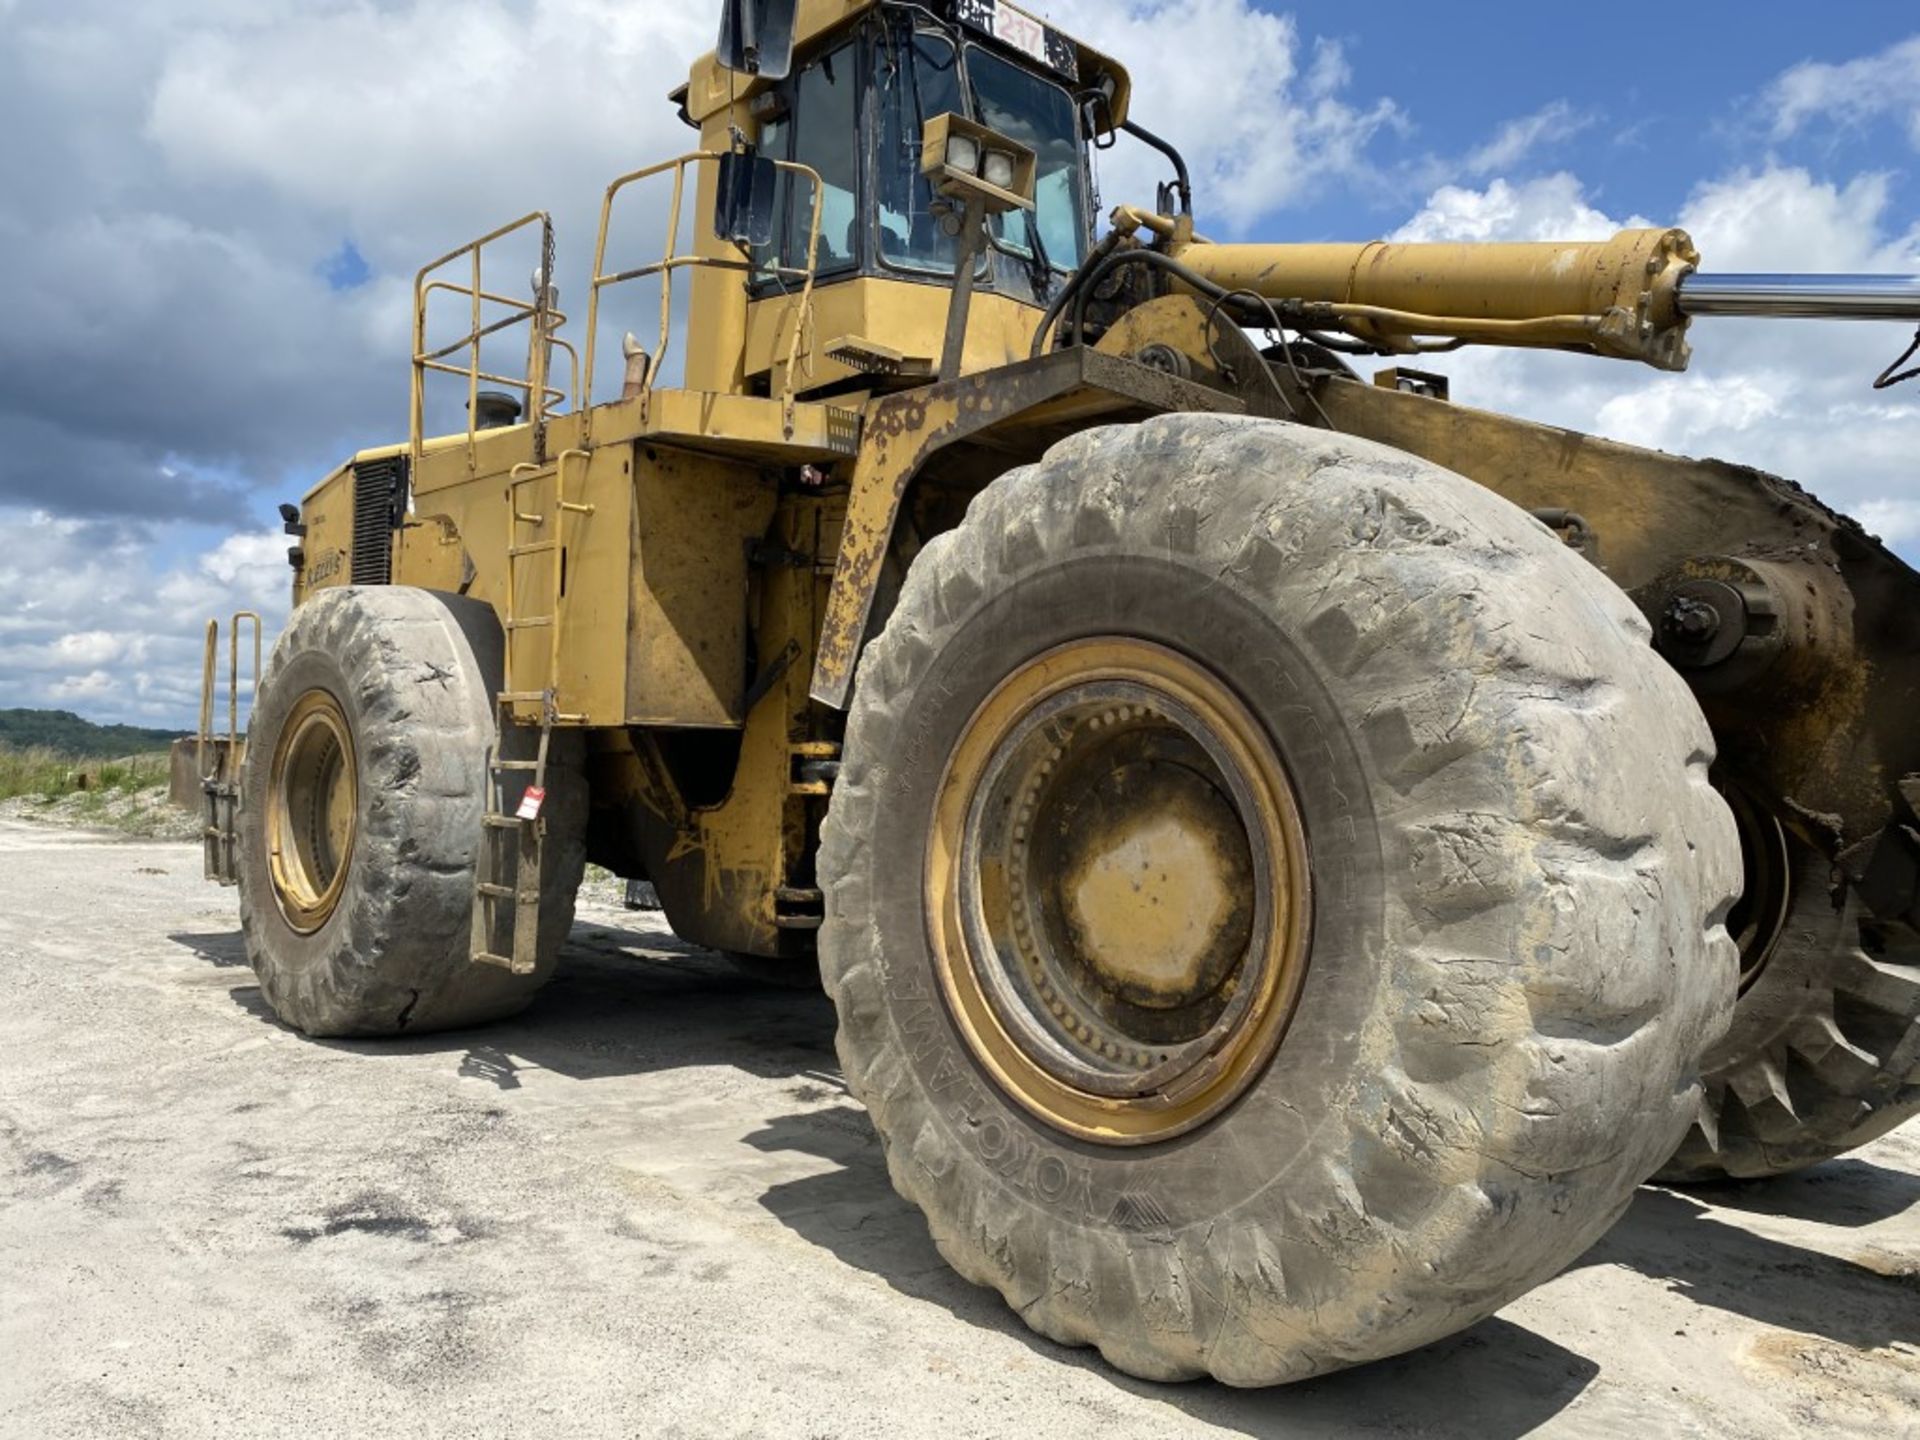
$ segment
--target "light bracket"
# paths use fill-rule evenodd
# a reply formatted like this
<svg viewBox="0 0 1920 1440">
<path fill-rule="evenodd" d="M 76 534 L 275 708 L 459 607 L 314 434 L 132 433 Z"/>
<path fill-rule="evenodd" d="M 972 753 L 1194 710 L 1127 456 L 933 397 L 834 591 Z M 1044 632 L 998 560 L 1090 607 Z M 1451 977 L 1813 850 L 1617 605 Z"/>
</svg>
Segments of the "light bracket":
<svg viewBox="0 0 1920 1440">
<path fill-rule="evenodd" d="M 929 119 L 924 127 L 920 169 L 941 196 L 964 203 L 976 200 L 987 215 L 1033 209 L 1037 164 L 1035 153 L 1029 148 L 981 124 L 949 112 Z M 980 172 L 991 153 L 1011 157 L 1011 184 L 1004 186 L 989 183 Z M 950 163 L 951 141 L 960 140 L 962 152 L 971 141 L 975 168 L 969 169 Z"/>
</svg>

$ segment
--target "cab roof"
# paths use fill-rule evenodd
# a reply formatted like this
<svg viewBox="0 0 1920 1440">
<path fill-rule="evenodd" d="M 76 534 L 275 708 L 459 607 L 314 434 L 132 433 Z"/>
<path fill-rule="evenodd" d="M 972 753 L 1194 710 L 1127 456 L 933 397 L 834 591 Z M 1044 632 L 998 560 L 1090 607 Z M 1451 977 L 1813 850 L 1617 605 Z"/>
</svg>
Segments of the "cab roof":
<svg viewBox="0 0 1920 1440">
<path fill-rule="evenodd" d="M 1033 54 L 1011 36 L 1040 34 L 1049 53 L 1065 46 L 1076 58 L 1080 87 L 1091 88 L 1104 76 L 1111 76 L 1114 87 L 1111 105 L 1112 123 L 1116 129 L 1126 121 L 1131 79 L 1121 63 L 1046 24 L 1041 18 L 1003 0 L 954 0 L 948 9 L 966 14 L 967 26 L 985 39 L 990 33 L 1012 52 Z M 752 80 L 719 67 L 712 51 L 694 63 L 688 84 L 669 96 L 694 127 L 736 101 L 768 88 L 771 82 Z M 850 25 L 861 16 L 880 7 L 885 0 L 799 0 L 795 24 L 795 56 L 804 56 L 817 42 Z"/>
</svg>

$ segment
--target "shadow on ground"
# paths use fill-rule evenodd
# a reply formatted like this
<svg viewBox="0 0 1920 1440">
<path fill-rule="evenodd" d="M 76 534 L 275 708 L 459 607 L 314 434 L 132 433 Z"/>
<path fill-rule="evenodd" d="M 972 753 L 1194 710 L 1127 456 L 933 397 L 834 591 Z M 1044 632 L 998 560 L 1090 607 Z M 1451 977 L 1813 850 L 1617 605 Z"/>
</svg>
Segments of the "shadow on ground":
<svg viewBox="0 0 1920 1440">
<path fill-rule="evenodd" d="M 1351 1434 L 1362 1416 L 1370 1433 L 1472 1436 L 1490 1440 L 1529 1433 L 1568 1406 L 1599 1375 L 1598 1365 L 1522 1326 L 1497 1317 L 1407 1356 L 1279 1389 L 1248 1392 L 1206 1382 L 1169 1386 L 1137 1381 L 1107 1367 L 1093 1351 L 1061 1347 L 1026 1329 L 994 1293 L 974 1286 L 949 1269 L 932 1244 L 921 1216 L 892 1191 L 877 1140 L 869 1127 L 845 1123 L 864 1113 L 850 1104 L 774 1118 L 747 1142 L 767 1151 L 799 1151 L 831 1162 L 838 1168 L 769 1188 L 760 1202 L 791 1230 L 852 1266 L 874 1273 L 903 1295 L 940 1307 L 961 1320 L 1013 1336 L 1052 1362 L 1096 1371 L 1103 1379 L 1204 1421 L 1258 1436 Z"/>
<path fill-rule="evenodd" d="M 915 1300 L 940 1307 L 962 1321 L 1017 1338 L 1053 1363 L 1096 1370 L 1105 1380 L 1205 1421 L 1261 1436 L 1350 1432 L 1359 1415 L 1377 1432 L 1484 1437 L 1490 1440 L 1527 1433 L 1563 1411 L 1600 1375 L 1598 1364 L 1509 1320 L 1494 1317 L 1449 1340 L 1386 1362 L 1277 1390 L 1241 1392 L 1210 1383 L 1157 1387 L 1107 1369 L 1094 1353 L 1058 1346 L 1030 1332 L 997 1298 L 954 1275 L 934 1249 L 919 1214 L 896 1196 L 865 1114 L 846 1094 L 833 1049 L 834 1015 L 825 996 L 756 981 L 723 960 L 640 921 L 632 930 L 591 923 L 577 925 L 559 974 L 524 1014 L 483 1030 L 318 1044 L 366 1055 L 458 1054 L 460 1073 L 512 1091 L 530 1067 L 584 1082 L 695 1065 L 730 1065 L 757 1076 L 800 1082 L 788 1092 L 818 1108 L 771 1119 L 745 1139 L 759 1150 L 810 1155 L 832 1168 L 768 1188 L 759 1202 L 791 1231 Z M 1844 1259 L 1765 1237 L 1715 1214 L 1710 1206 L 1849 1227 L 1888 1217 L 1920 1203 L 1920 1180 L 1861 1160 L 1840 1160 L 1784 1180 L 1676 1191 L 1643 1189 L 1621 1224 L 1577 1264 L 1619 1265 L 1664 1282 L 1694 1301 L 1761 1322 L 1863 1348 L 1920 1336 L 1920 1279 L 1882 1274 Z M 172 936 L 199 959 L 221 968 L 245 964 L 237 934 Z M 233 989 L 234 1002 L 266 1023 L 278 1024 L 252 984 Z"/>
<path fill-rule="evenodd" d="M 1818 1336 L 1861 1350 L 1920 1340 L 1920 1275 L 1886 1275 L 1857 1262 L 1769 1237 L 1713 1214 L 1702 1194 L 1643 1188 L 1625 1218 L 1577 1263 L 1581 1266 L 1616 1264 L 1661 1281 L 1686 1298 L 1776 1328 Z M 1836 1171 L 1826 1181 L 1831 1204 L 1842 1217 L 1854 1209 L 1875 1210 L 1912 1201 L 1911 1178 L 1862 1161 L 1823 1164 L 1782 1186 L 1784 1204 L 1774 1209 L 1763 1204 L 1764 1184 L 1749 1184 L 1742 1209 L 1753 1215 L 1773 1214 L 1831 1224 L 1825 1213 L 1802 1214 L 1807 1180 L 1823 1171 Z"/>
<path fill-rule="evenodd" d="M 1878 1223 L 1920 1206 L 1920 1176 L 1892 1170 L 1862 1159 L 1845 1157 L 1792 1174 L 1763 1180 L 1740 1180 L 1690 1186 L 1679 1192 L 1715 1207 L 1829 1225 L 1854 1227 Z"/>
<path fill-rule="evenodd" d="M 198 958 L 220 968 L 246 968 L 249 964 L 242 935 L 238 930 L 226 932 L 192 933 L 181 932 L 168 935 L 170 941 L 189 950 Z"/>
<path fill-rule="evenodd" d="M 644 1074 L 689 1064 L 727 1064 L 767 1078 L 809 1078 L 844 1092 L 833 1047 L 834 1018 L 831 1004 L 823 994 L 742 976 L 727 960 L 646 924 L 629 930 L 583 921 L 576 925 L 556 975 L 522 1014 L 483 1028 L 360 1040 L 321 1040 L 313 1043 L 374 1057 L 437 1054 L 460 1055 L 460 1072 L 510 1091 L 520 1085 L 519 1074 L 534 1067 L 582 1081 Z M 246 966 L 240 935 L 176 935 L 169 938 L 216 967 Z M 232 990 L 235 1003 L 267 1024 L 280 1025 L 253 983 Z"/>
</svg>

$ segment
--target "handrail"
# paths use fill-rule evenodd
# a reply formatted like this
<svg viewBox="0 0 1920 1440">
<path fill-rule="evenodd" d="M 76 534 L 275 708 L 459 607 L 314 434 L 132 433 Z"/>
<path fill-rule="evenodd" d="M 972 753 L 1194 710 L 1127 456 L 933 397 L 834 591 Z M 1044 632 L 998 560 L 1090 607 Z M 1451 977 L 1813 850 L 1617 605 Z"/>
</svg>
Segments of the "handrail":
<svg viewBox="0 0 1920 1440">
<path fill-rule="evenodd" d="M 252 684 L 256 693 L 260 677 L 263 642 L 262 619 L 257 612 L 236 610 L 229 621 L 230 660 L 229 677 L 229 725 L 224 737 L 213 734 L 219 623 L 217 618 L 210 618 L 206 627 L 199 729 L 196 735 L 195 767 L 204 783 L 213 783 L 217 776 L 207 768 L 206 750 L 209 745 L 224 738 L 229 748 L 220 762 L 222 781 L 233 774 L 240 742 L 239 724 L 240 631 L 243 621 L 251 621 L 253 632 Z"/>
<path fill-rule="evenodd" d="M 660 338 L 639 391 L 643 405 L 648 402 L 669 347 L 672 323 L 673 277 L 677 270 L 696 266 L 752 272 L 751 262 L 680 253 L 678 244 L 687 166 L 724 158 L 716 151 L 696 151 L 616 177 L 605 191 L 596 242 L 588 308 L 584 387 L 579 393 L 586 426 L 591 426 L 599 302 L 602 289 L 657 274 L 661 277 Z M 666 256 L 661 261 L 609 274 L 604 267 L 614 199 L 625 187 L 672 170 L 674 178 L 668 215 Z M 806 266 L 802 269 L 773 265 L 764 273 L 804 281 L 790 341 L 782 399 L 791 431 L 796 368 L 802 336 L 811 326 L 812 295 L 816 278 L 824 186 L 818 171 L 795 161 L 775 160 L 775 167 L 806 179 L 813 190 Z"/>
<path fill-rule="evenodd" d="M 468 380 L 467 441 L 469 467 L 474 466 L 479 384 L 483 381 L 525 391 L 529 423 L 533 426 L 536 454 L 544 450 L 548 414 L 553 403 L 579 396 L 579 357 L 555 333 L 566 319 L 553 305 L 554 240 L 551 218 L 545 211 L 535 211 L 496 229 L 432 261 L 417 273 L 414 286 L 410 451 L 416 469 L 424 452 L 425 382 L 428 372 L 458 375 Z M 536 224 L 540 229 L 541 266 L 536 295 L 531 302 L 485 290 L 482 281 L 482 251 L 494 242 Z M 482 339 L 521 323 L 531 325 L 527 373 L 517 378 L 481 370 L 480 361 Z M 437 349 L 428 350 L 427 303 L 437 290 L 469 298 L 471 327 L 466 335 Z M 573 387 L 570 392 L 551 385 L 548 376 L 551 347 L 561 345 L 574 357 Z M 470 284 L 428 277 L 462 258 L 470 259 Z M 482 310 L 485 303 L 508 307 L 508 315 L 489 321 Z M 469 352 L 465 366 L 449 364 L 445 358 L 464 348 Z"/>
<path fill-rule="evenodd" d="M 212 778 L 206 766 L 206 748 L 213 738 L 212 732 L 215 695 L 219 624 L 218 617 L 208 619 L 206 627 L 201 696 L 200 718 L 196 741 L 196 771 L 204 784 Z"/>
</svg>

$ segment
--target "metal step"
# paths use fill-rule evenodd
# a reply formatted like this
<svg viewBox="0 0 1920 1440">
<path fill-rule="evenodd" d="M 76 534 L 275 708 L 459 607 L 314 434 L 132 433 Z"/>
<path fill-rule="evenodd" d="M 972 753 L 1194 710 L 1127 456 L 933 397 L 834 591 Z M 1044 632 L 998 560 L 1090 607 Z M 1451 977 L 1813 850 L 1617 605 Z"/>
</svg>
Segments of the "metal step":
<svg viewBox="0 0 1920 1440">
<path fill-rule="evenodd" d="M 488 965 L 507 970 L 517 975 L 532 973 L 536 967 L 530 964 L 523 966 L 517 964 L 512 958 L 484 951 L 477 951 L 471 957 L 473 962 Z"/>
</svg>

